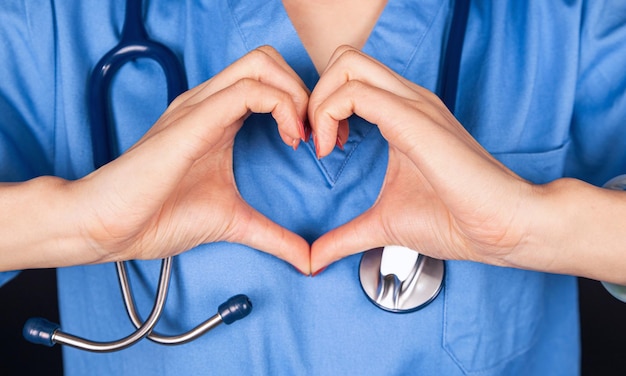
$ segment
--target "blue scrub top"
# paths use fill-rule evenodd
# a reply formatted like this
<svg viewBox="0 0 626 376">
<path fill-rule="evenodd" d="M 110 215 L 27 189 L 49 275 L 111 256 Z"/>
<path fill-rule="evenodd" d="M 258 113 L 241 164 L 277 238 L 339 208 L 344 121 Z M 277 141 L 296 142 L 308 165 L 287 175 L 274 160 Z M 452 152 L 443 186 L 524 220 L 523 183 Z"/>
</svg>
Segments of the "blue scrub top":
<svg viewBox="0 0 626 376">
<path fill-rule="evenodd" d="M 348 375 L 480 375 L 525 374 L 573 375 L 579 372 L 579 341 L 576 278 L 458 261 L 448 262 L 444 290 L 428 307 L 410 314 L 391 314 L 374 307 L 362 293 L 358 280 L 359 254 L 339 261 L 315 278 L 307 278 L 277 258 L 241 245 L 221 243 L 198 247 L 176 258 L 170 295 L 157 331 L 174 334 L 192 327 L 214 314 L 219 303 L 238 292 L 248 294 L 255 305 L 251 316 L 231 326 L 223 326 L 192 343 L 171 348 L 144 341 L 119 353 L 97 354 L 64 348 L 65 371 L 69 375 L 153 374 Z M 516 173 L 539 184 L 564 176 L 576 176 L 598 185 L 626 170 L 626 27 L 626 4 L 622 0 L 488 1 L 472 1 L 457 97 L 457 116 L 478 141 Z M 48 173 L 72 179 L 88 174 L 93 167 L 86 100 L 88 76 L 95 63 L 119 41 L 124 17 L 123 1 L 3 1 L 0 15 L 0 180 L 17 181 Z M 295 151 L 281 143 L 271 116 L 254 114 L 237 136 L 234 152 L 234 168 L 238 187 L 244 199 L 271 219 L 311 240 L 365 211 L 377 197 L 386 169 L 387 146 L 375 126 L 352 118 L 350 136 L 344 148 L 318 162 L 310 143 Z M 274 45 L 311 88 L 319 78 L 279 1 L 217 0 L 180 2 L 152 1 L 145 5 L 146 28 L 151 37 L 169 46 L 183 60 L 191 87 L 206 80 L 255 47 L 266 44 Z M 411 80 L 435 91 L 440 80 L 441 57 L 450 20 L 451 1 L 434 0 L 412 1 L 390 0 L 366 45 L 365 51 Z M 113 264 L 58 269 L 59 296 L 62 325 L 65 330 L 94 340 L 113 340 L 134 330 L 124 312 Z M 165 82 L 157 64 L 141 59 L 124 67 L 113 83 L 113 107 L 122 150 L 133 144 L 159 116 L 166 106 Z M 159 261 L 131 262 L 132 283 L 143 318 L 149 315 L 159 270 Z M 15 273 L 3 273 L 0 278 L 5 280 Z"/>
</svg>

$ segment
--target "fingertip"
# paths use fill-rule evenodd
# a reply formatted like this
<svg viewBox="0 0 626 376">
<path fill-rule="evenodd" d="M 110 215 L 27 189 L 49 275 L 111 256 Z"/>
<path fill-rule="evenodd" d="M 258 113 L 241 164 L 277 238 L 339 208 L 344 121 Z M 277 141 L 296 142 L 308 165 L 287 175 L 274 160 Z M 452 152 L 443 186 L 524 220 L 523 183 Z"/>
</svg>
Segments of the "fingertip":
<svg viewBox="0 0 626 376">
<path fill-rule="evenodd" d="M 311 245 L 310 252 L 311 264 L 310 269 L 313 274 L 318 273 L 331 264 L 345 257 L 362 252 L 365 250 L 375 248 L 385 242 L 379 231 L 374 230 L 380 227 L 372 221 L 374 217 L 370 215 L 366 212 L 353 220 L 324 234 Z"/>
<path fill-rule="evenodd" d="M 298 115 L 294 112 L 292 107 L 292 109 L 280 111 L 278 110 L 273 113 L 273 116 L 277 123 L 279 133 L 284 143 L 296 150 L 299 144 L 299 142 L 305 138 L 305 134 L 304 123 Z"/>
<path fill-rule="evenodd" d="M 347 110 L 342 103 L 338 104 L 332 100 L 328 100 L 313 109 L 309 108 L 309 117 L 315 144 L 318 151 L 318 158 L 323 158 L 332 152 L 334 148 L 338 146 L 342 148 L 347 141 L 349 132 L 349 126 L 347 118 L 354 112 L 349 104 Z M 312 105 L 313 100 L 309 101 Z"/>
<path fill-rule="evenodd" d="M 297 124 L 299 133 L 300 139 L 304 141 L 306 136 L 305 135 L 305 126 L 303 121 L 301 117 L 300 116 L 297 120 Z"/>
<path fill-rule="evenodd" d="M 295 270 L 304 276 L 308 277 L 312 276 L 310 275 L 312 274 L 305 272 L 297 267 L 292 265 Z"/>
<path fill-rule="evenodd" d="M 299 139 L 293 139 L 291 143 L 292 148 L 295 152 L 297 150 L 299 145 L 300 141 Z"/>
<path fill-rule="evenodd" d="M 300 272 L 305 275 L 310 275 L 310 245 L 305 239 L 293 232 L 275 223 L 252 208 L 248 208 L 249 212 L 248 219 L 243 221 L 236 229 L 236 233 L 227 239 L 229 241 L 244 244 L 252 248 L 265 252 L 285 261 L 290 264 Z"/>
<path fill-rule="evenodd" d="M 312 272 L 311 277 L 315 277 L 321 273 L 325 270 L 326 270 L 326 267 L 322 267 L 322 268 L 314 272 Z"/>
<path fill-rule="evenodd" d="M 320 238 L 314 242 L 311 246 L 310 257 L 310 268 L 312 277 L 320 273 L 336 260 L 334 256 L 333 242 L 328 240 L 328 236 L 325 235 Z"/>
<path fill-rule="evenodd" d="M 344 149 L 344 144 L 340 137 L 338 136 L 337 135 L 336 145 L 339 149 L 343 151 Z"/>
<path fill-rule="evenodd" d="M 305 120 L 304 123 L 304 142 L 308 143 L 311 137 L 312 133 L 312 129 L 308 120 Z"/>
<path fill-rule="evenodd" d="M 317 158 L 320 159 L 330 154 L 337 144 L 338 139 L 337 128 L 339 123 L 335 120 L 331 120 L 323 122 L 319 121 L 313 126 L 312 131 L 313 142 L 314 142 Z"/>
<path fill-rule="evenodd" d="M 294 137 L 279 130 L 280 136 L 284 144 L 292 148 L 293 150 L 297 150 L 300 143 L 300 139 L 298 135 Z"/>
<path fill-rule="evenodd" d="M 282 259 L 290 264 L 302 274 L 308 277 L 311 273 L 310 264 L 310 246 L 304 239 L 293 233 L 289 232 L 290 239 L 283 243 L 282 247 L 278 246 L 271 251 L 275 254 L 274 255 Z M 274 253 L 279 247 L 283 249 Z"/>
<path fill-rule="evenodd" d="M 338 126 L 337 133 L 337 146 L 343 151 L 344 147 L 348 140 L 349 134 L 349 123 L 348 119 L 345 119 L 340 121 Z"/>
</svg>

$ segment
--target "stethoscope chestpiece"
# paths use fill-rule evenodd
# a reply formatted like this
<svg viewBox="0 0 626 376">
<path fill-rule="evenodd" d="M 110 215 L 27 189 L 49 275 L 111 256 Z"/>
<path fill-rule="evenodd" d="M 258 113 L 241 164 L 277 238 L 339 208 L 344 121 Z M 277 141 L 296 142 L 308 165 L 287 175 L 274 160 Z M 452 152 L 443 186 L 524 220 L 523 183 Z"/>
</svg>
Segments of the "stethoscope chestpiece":
<svg viewBox="0 0 626 376">
<path fill-rule="evenodd" d="M 405 313 L 419 310 L 434 300 L 442 289 L 445 269 L 443 260 L 435 259 L 421 254 L 406 247 L 394 246 L 387 246 L 365 251 L 360 261 L 359 274 L 361 286 L 366 295 L 372 303 L 383 310 L 395 313 Z"/>
</svg>

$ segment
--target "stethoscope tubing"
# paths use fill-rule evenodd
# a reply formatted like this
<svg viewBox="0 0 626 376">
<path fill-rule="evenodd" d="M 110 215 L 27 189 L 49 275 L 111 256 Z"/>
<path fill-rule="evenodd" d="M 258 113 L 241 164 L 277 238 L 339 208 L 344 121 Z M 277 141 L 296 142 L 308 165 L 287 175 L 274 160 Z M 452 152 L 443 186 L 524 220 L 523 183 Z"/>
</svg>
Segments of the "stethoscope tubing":
<svg viewBox="0 0 626 376">
<path fill-rule="evenodd" d="M 446 105 L 450 112 L 454 113 L 456 108 L 456 101 L 462 56 L 463 49 L 469 16 L 470 0 L 454 0 L 454 7 L 451 24 L 448 37 L 442 69 L 443 74 L 441 79 L 440 92 L 440 96 L 442 100 Z"/>
<path fill-rule="evenodd" d="M 149 316 L 143 324 L 135 331 L 126 337 L 121 339 L 109 342 L 98 342 L 79 337 L 60 331 L 55 332 L 52 337 L 52 340 L 57 343 L 71 346 L 77 348 L 94 352 L 109 352 L 121 350 L 130 346 L 136 343 L 148 335 L 156 325 L 164 308 L 169 288 L 169 283 L 171 275 L 172 263 L 172 258 L 166 258 L 162 260 L 160 276 L 157 292 L 153 308 Z"/>
<path fill-rule="evenodd" d="M 95 67 L 89 81 L 90 92 L 89 99 L 91 133 L 93 148 L 94 165 L 97 169 L 120 155 L 116 129 L 112 124 L 109 105 L 109 101 L 111 82 L 114 76 L 123 65 L 133 60 L 143 58 L 154 60 L 161 66 L 166 80 L 168 95 L 168 103 L 188 88 L 186 76 L 182 67 L 174 53 L 164 45 L 149 39 L 143 23 L 143 19 L 141 7 L 142 0 L 127 0 L 125 18 L 120 42 L 115 47 L 102 57 Z"/>
<path fill-rule="evenodd" d="M 95 352 L 111 352 L 124 349 L 138 342 L 148 335 L 156 325 L 164 308 L 170 281 L 172 266 L 172 258 L 167 258 L 162 260 L 159 281 L 155 301 L 151 313 L 145 322 L 135 331 L 126 337 L 113 341 L 93 341 L 67 333 L 61 330 L 58 324 L 53 324 L 46 320 L 39 318 L 32 318 L 28 320 L 24 327 L 23 333 L 25 338 L 31 342 L 51 346 L 58 343 L 80 349 Z"/>
<path fill-rule="evenodd" d="M 170 336 L 161 334 L 153 330 L 146 337 L 156 343 L 166 345 L 176 345 L 189 342 L 201 336 L 219 325 L 223 322 L 222 318 L 218 313 L 208 319 L 185 333 Z M 126 267 L 124 262 L 117 262 L 116 267 L 123 298 L 128 315 L 135 328 L 140 329 L 143 325 L 142 321 L 137 312 L 132 293 L 128 279 Z"/>
</svg>

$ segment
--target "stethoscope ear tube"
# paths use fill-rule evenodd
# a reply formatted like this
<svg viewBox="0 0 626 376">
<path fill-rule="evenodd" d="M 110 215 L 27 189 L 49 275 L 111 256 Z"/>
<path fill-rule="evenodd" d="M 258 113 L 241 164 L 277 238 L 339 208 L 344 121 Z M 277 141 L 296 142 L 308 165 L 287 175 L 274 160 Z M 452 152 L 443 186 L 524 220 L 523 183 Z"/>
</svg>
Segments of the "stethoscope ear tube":
<svg viewBox="0 0 626 376">
<path fill-rule="evenodd" d="M 125 18 L 120 43 L 102 57 L 95 67 L 90 78 L 89 85 L 90 90 L 88 99 L 94 163 L 96 169 L 111 161 L 120 154 L 116 129 L 113 125 L 109 102 L 111 85 L 114 76 L 123 65 L 131 61 L 141 58 L 154 60 L 160 65 L 166 78 L 169 104 L 180 94 L 188 89 L 188 85 L 184 69 L 173 52 L 164 45 L 149 38 L 142 21 L 142 0 L 127 0 Z"/>
<path fill-rule="evenodd" d="M 454 0 L 454 9 L 446 47 L 442 70 L 444 73 L 441 78 L 440 87 L 440 96 L 442 100 L 446 105 L 450 112 L 454 113 L 456 109 L 456 101 L 463 48 L 469 15 L 470 0 Z"/>
<path fill-rule="evenodd" d="M 216 327 L 222 323 L 230 324 L 238 320 L 247 316 L 252 310 L 252 305 L 249 299 L 246 295 L 240 294 L 232 297 L 218 307 L 218 313 L 206 320 L 187 332 L 175 335 L 165 335 L 153 330 L 146 336 L 150 341 L 164 345 L 177 345 L 189 342 L 203 335 Z M 131 321 L 136 328 L 140 328 L 143 322 L 136 310 L 133 296 L 130 287 L 127 270 L 124 262 L 117 262 L 116 267 L 123 300 L 129 317 Z"/>
<path fill-rule="evenodd" d="M 161 272 L 157 294 L 153 309 L 147 320 L 143 324 L 136 311 L 124 262 L 116 263 L 119 281 L 128 314 L 137 330 L 126 337 L 115 341 L 105 342 L 92 341 L 63 332 L 57 324 L 41 318 L 32 318 L 27 321 L 23 329 L 23 337 L 30 342 L 51 347 L 56 343 L 67 345 L 80 349 L 95 352 L 109 352 L 121 350 L 135 344 L 146 336 L 154 342 L 169 345 L 186 343 L 204 334 L 222 323 L 230 324 L 247 316 L 252 311 L 252 305 L 248 297 L 242 294 L 234 296 L 219 306 L 218 313 L 188 332 L 172 336 L 166 336 L 153 331 L 163 311 L 168 291 L 173 259 L 170 257 L 162 260 Z"/>
<path fill-rule="evenodd" d="M 167 295 L 172 266 L 172 257 L 163 259 L 161 266 L 161 270 L 156 297 L 153 308 L 148 318 L 137 330 L 126 337 L 118 340 L 105 342 L 93 341 L 62 332 L 58 325 L 41 321 L 28 322 L 23 331 L 26 339 L 32 342 L 51 346 L 57 343 L 74 347 L 80 349 L 95 352 L 109 352 L 121 350 L 130 346 L 138 342 L 151 332 L 160 318 L 162 312 L 164 307 Z M 47 342 L 48 337 L 51 340 Z"/>
</svg>

